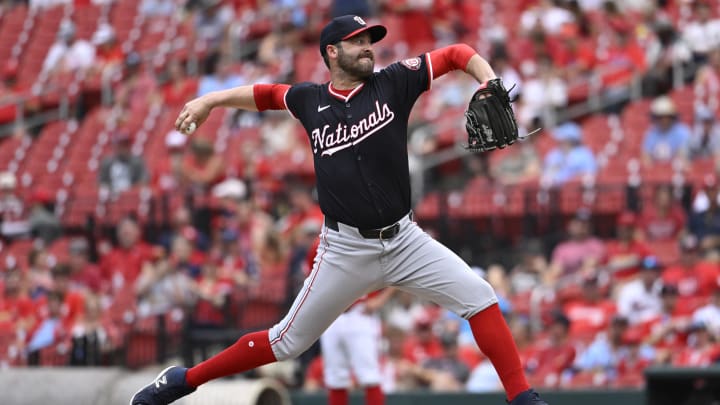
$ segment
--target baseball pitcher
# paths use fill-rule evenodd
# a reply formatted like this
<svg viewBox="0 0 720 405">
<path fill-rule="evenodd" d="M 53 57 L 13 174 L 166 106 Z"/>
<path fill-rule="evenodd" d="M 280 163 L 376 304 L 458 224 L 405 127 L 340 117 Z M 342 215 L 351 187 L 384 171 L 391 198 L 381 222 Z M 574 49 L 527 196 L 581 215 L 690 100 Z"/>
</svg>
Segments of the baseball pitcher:
<svg viewBox="0 0 720 405">
<path fill-rule="evenodd" d="M 302 124 L 308 135 L 314 158 L 319 203 L 325 218 L 313 268 L 287 315 L 270 329 L 247 334 L 222 352 L 191 368 L 173 366 L 162 371 L 157 378 L 134 395 L 130 403 L 152 405 L 167 404 L 190 393 L 207 381 L 246 371 L 267 363 L 294 358 L 306 350 L 340 314 L 364 294 L 391 286 L 438 303 L 468 320 L 479 348 L 491 361 L 497 371 L 511 405 L 548 405 L 528 384 L 510 331 L 499 309 L 493 289 L 452 251 L 428 235 L 412 220 L 407 145 L 408 117 L 417 98 L 432 86 L 433 81 L 452 70 L 462 70 L 478 81 L 480 88 L 470 102 L 467 114 L 468 148 L 479 151 L 505 147 L 517 140 L 517 128 L 507 92 L 488 62 L 467 45 L 452 45 L 395 63 L 374 73 L 375 44 L 387 34 L 386 27 L 379 25 L 368 25 L 361 17 L 349 15 L 333 19 L 320 33 L 320 53 L 330 71 L 329 83 L 271 84 L 249 85 L 211 93 L 188 102 L 181 111 L 175 123 L 178 130 L 188 133 L 203 124 L 214 107 L 229 107 L 254 111 L 285 109 Z"/>
</svg>

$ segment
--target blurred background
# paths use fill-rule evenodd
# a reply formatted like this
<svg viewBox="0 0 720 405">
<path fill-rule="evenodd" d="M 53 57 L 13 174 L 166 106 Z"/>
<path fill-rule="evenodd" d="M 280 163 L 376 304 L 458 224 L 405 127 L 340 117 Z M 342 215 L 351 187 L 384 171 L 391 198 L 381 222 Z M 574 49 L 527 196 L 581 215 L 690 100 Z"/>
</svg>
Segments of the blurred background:
<svg viewBox="0 0 720 405">
<path fill-rule="evenodd" d="M 467 154 L 459 146 L 466 141 L 463 113 L 477 83 L 458 71 L 438 79 L 413 109 L 408 142 L 416 218 L 426 230 L 463 257 L 495 287 L 532 384 L 541 390 L 640 390 L 648 387 L 647 369 L 689 374 L 693 393 L 671 403 L 708 404 L 719 398 L 707 375 L 720 358 L 720 123 L 720 2 L 713 0 L 520 0 L 516 1 L 410 0 L 188 0 L 4 0 L 0 4 L 0 366 L 5 369 L 69 366 L 120 367 L 131 371 L 172 362 L 195 363 L 236 340 L 245 331 L 269 327 L 282 317 L 303 280 L 307 254 L 324 220 L 315 198 L 312 156 L 304 129 L 284 111 L 258 113 L 218 109 L 190 139 L 172 130 L 173 122 L 185 101 L 208 92 L 245 84 L 329 80 L 317 47 L 320 29 L 335 15 L 356 14 L 389 27 L 388 37 L 375 46 L 377 68 L 453 43 L 466 42 L 488 60 L 517 98 L 515 109 L 523 134 L 542 128 L 513 147 L 484 154 Z M 428 302 L 400 293 L 382 311 L 384 389 L 390 393 L 445 392 L 498 392 L 502 388 L 490 364 L 476 348 L 466 322 Z M 271 376 L 295 393 L 322 392 L 321 354 L 315 346 L 297 360 L 251 373 L 246 377 Z"/>
</svg>

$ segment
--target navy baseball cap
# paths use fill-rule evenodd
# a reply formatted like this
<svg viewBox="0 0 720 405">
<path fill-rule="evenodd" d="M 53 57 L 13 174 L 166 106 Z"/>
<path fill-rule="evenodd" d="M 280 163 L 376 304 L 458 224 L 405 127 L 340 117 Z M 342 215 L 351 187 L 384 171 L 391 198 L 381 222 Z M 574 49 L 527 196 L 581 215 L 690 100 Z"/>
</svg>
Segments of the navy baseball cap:
<svg viewBox="0 0 720 405">
<path fill-rule="evenodd" d="M 371 38 L 371 43 L 377 42 L 384 38 L 387 33 L 387 29 L 381 25 L 368 25 L 361 17 L 353 15 L 346 15 L 335 18 L 323 28 L 320 37 L 320 51 L 323 56 L 327 45 L 334 44 L 359 34 L 368 30 Z"/>
</svg>

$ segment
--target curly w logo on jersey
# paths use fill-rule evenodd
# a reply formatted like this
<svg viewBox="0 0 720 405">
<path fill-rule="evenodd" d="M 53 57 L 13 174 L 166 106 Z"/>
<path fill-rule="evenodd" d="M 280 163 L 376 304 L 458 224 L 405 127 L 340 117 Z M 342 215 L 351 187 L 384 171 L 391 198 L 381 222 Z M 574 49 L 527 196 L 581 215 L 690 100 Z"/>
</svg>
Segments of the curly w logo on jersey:
<svg viewBox="0 0 720 405">
<path fill-rule="evenodd" d="M 311 131 L 311 138 L 313 149 L 313 153 L 323 156 L 330 156 L 335 153 L 346 148 L 361 142 L 391 122 L 395 116 L 394 112 L 390 109 L 387 103 L 381 106 L 378 100 L 375 104 L 376 109 L 365 118 L 361 119 L 355 124 L 350 125 L 339 122 L 336 128 L 332 130 L 330 125 L 324 125 L 322 129 L 318 128 Z"/>
</svg>

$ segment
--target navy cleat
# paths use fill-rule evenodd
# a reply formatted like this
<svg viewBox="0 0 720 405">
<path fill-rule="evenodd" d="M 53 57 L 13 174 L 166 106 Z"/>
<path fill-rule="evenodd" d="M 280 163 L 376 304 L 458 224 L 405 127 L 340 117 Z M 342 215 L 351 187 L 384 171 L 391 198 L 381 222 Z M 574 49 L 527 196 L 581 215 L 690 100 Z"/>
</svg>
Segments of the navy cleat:
<svg viewBox="0 0 720 405">
<path fill-rule="evenodd" d="M 153 382 L 138 391 L 131 399 L 130 405 L 167 405 L 182 397 L 194 392 L 197 389 L 188 385 L 186 381 L 186 376 L 187 368 L 175 366 L 170 366 L 159 373 Z"/>
<path fill-rule="evenodd" d="M 532 389 L 523 392 L 516 396 L 513 400 L 509 402 L 509 405 L 548 405 L 548 403 L 541 399 L 538 393 Z"/>
</svg>

